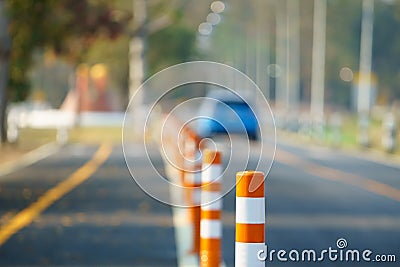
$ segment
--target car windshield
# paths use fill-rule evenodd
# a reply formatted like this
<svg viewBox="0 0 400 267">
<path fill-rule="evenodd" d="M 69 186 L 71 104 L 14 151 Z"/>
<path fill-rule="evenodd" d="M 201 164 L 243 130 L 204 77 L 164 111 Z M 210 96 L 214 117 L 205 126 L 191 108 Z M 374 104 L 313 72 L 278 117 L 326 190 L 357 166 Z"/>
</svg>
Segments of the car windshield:
<svg viewBox="0 0 400 267">
<path fill-rule="evenodd" d="M 235 102 L 231 101 L 233 102 L 222 102 L 217 105 L 217 112 L 221 112 L 228 113 L 232 110 L 237 113 L 242 113 L 245 111 L 250 110 L 250 108 L 248 104 L 244 102 L 240 102 L 236 101 Z"/>
<path fill-rule="evenodd" d="M 223 102 L 231 108 L 235 110 L 240 109 L 246 109 L 250 108 L 247 103 L 243 102 Z"/>
</svg>

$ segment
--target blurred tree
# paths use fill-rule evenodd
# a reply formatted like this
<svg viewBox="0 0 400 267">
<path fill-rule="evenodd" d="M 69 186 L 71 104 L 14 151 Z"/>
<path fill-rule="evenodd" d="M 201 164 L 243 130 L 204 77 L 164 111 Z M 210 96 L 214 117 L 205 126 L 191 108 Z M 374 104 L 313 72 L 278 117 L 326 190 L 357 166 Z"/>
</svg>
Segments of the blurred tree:
<svg viewBox="0 0 400 267">
<path fill-rule="evenodd" d="M 98 36 L 106 36 L 110 38 L 114 38 L 124 31 L 124 26 L 129 17 L 117 20 L 114 15 L 112 7 L 108 1 L 68 0 L 45 0 L 37 1 L 15 0 L 6 0 L 7 7 L 10 23 L 10 34 L 12 41 L 10 64 L 9 95 L 9 99 L 16 101 L 23 100 L 27 95 L 29 87 L 26 73 L 30 66 L 31 62 L 31 56 L 34 49 L 40 47 L 52 49 L 58 54 L 65 56 L 74 63 L 79 62 L 89 47 L 95 41 Z"/>
<path fill-rule="evenodd" d="M 351 94 L 353 82 L 342 80 L 339 75 L 342 68 L 347 67 L 356 75 L 359 68 L 361 21 L 361 12 L 362 0 L 333 0 L 328 2 L 327 12 L 326 43 L 326 51 L 325 100 L 327 104 L 349 108 L 351 103 Z M 246 59 L 246 43 L 254 50 L 256 40 L 254 32 L 257 21 L 257 9 L 261 9 L 263 13 L 262 19 L 265 26 L 264 30 L 270 39 L 270 52 L 271 62 L 276 62 L 276 18 L 278 5 L 291 0 L 253 0 L 249 1 L 231 0 L 225 4 L 229 7 L 222 15 L 222 20 L 220 24 L 213 28 L 213 32 L 210 36 L 212 47 L 206 57 L 212 60 L 224 60 L 229 59 L 237 68 L 244 70 Z M 373 70 L 376 74 L 378 79 L 379 93 L 392 97 L 400 97 L 400 74 L 397 60 L 400 58 L 400 1 L 386 0 L 375 1 L 373 60 Z M 301 0 L 300 11 L 300 44 L 302 100 L 307 103 L 310 98 L 311 65 L 313 24 L 313 14 L 314 0 Z"/>
<path fill-rule="evenodd" d="M 119 87 L 127 87 L 129 38 L 145 31 L 148 40 L 144 56 L 148 58 L 146 65 L 148 71 L 147 75 L 152 74 L 166 66 L 189 60 L 190 54 L 194 52 L 195 35 L 196 29 L 186 23 L 182 22 L 185 16 L 192 18 L 192 14 L 185 14 L 186 7 L 189 2 L 185 0 L 174 0 L 168 1 L 158 0 L 146 1 L 148 15 L 144 25 L 134 25 L 134 20 L 131 20 L 133 8 L 133 1 L 123 0 L 110 1 L 104 0 L 1 0 L 5 5 L 5 9 L 9 23 L 8 32 L 11 39 L 11 46 L 10 53 L 0 53 L 2 55 L 7 55 L 6 60 L 9 64 L 9 74 L 6 99 L 13 101 L 20 101 L 25 99 L 29 92 L 30 86 L 27 73 L 32 64 L 32 54 L 36 49 L 45 50 L 51 49 L 59 56 L 63 57 L 74 65 L 81 62 L 98 63 L 105 63 L 111 66 L 111 73 Z M 1 104 L 0 117 L 4 123 L 6 104 Z M 116 40 L 112 46 L 108 42 Z"/>
<path fill-rule="evenodd" d="M 327 59 L 326 79 L 327 99 L 329 103 L 346 107 L 350 107 L 351 101 L 351 97 L 352 83 L 341 80 L 338 76 L 342 67 L 349 67 L 356 74 L 359 68 L 361 24 L 361 12 L 362 0 L 337 0 L 328 2 L 327 35 Z M 400 97 L 400 88 L 398 85 L 400 81 L 398 62 L 400 55 L 400 1 L 375 1 L 374 28 L 372 62 L 372 68 L 378 80 L 378 95 L 384 96 L 388 99 L 392 99 L 395 97 Z"/>
<path fill-rule="evenodd" d="M 376 3 L 375 13 L 373 59 L 374 69 L 378 78 L 378 83 L 381 96 L 387 96 L 388 99 L 400 98 L 400 80 L 399 63 L 398 63 L 400 56 L 400 1 L 395 1 L 391 5 L 381 1 Z M 380 103 L 383 104 L 391 104 L 389 103 Z"/>
<path fill-rule="evenodd" d="M 10 50 L 10 40 L 8 32 L 8 20 L 5 15 L 5 11 L 4 0 L 0 0 L 0 134 L 2 144 L 6 141 L 6 116 L 7 96 L 6 92 L 8 76 L 8 61 Z"/>
<path fill-rule="evenodd" d="M 117 17 L 113 10 L 112 5 L 109 1 L 71 0 L 44 0 L 38 1 L 16 0 L 1 0 L 5 5 L 5 12 L 9 21 L 8 32 L 11 39 L 11 45 L 10 52 L 5 59 L 9 67 L 7 92 L 3 91 L 1 95 L 4 95 L 0 110 L 1 140 L 5 142 L 5 122 L 6 100 L 21 101 L 27 97 L 29 90 L 29 84 L 27 72 L 31 65 L 33 51 L 38 48 L 53 49 L 57 54 L 65 56 L 74 63 L 79 62 L 83 55 L 98 36 L 106 36 L 110 38 L 114 38 L 124 31 L 130 16 Z"/>
<path fill-rule="evenodd" d="M 326 101 L 328 105 L 339 105 L 345 107 L 350 107 L 351 101 L 351 93 L 352 83 L 341 80 L 339 76 L 341 68 L 348 67 L 353 70 L 354 73 L 358 72 L 359 64 L 361 25 L 361 8 L 362 4 L 361 0 L 338 0 L 334 1 L 328 1 L 327 11 L 326 56 L 326 73 L 325 88 Z"/>
</svg>

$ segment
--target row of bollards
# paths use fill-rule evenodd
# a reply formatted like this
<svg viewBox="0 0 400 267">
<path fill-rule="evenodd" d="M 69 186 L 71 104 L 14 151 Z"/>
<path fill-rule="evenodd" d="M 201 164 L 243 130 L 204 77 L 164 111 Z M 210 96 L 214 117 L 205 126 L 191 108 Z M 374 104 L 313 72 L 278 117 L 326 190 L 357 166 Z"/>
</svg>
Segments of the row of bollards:
<svg viewBox="0 0 400 267">
<path fill-rule="evenodd" d="M 185 188 L 185 198 L 188 205 L 187 209 L 192 227 L 192 241 L 190 254 L 198 254 L 200 267 L 218 267 L 223 266 L 222 249 L 222 192 L 222 155 L 220 151 L 205 149 L 200 148 L 200 142 L 196 135 L 189 131 L 185 133 L 184 148 L 184 170 L 182 174 L 182 181 Z M 264 173 L 255 171 L 245 171 L 236 173 L 236 218 L 235 267 L 255 267 L 266 265 L 257 258 L 257 252 L 264 248 L 265 238 L 265 208 L 264 185 Z"/>
</svg>

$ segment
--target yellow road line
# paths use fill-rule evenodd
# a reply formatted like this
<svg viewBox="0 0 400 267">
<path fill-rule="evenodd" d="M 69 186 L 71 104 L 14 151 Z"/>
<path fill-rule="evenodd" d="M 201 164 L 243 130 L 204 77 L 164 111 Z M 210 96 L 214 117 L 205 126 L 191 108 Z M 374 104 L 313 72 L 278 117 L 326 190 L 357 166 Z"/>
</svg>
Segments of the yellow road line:
<svg viewBox="0 0 400 267">
<path fill-rule="evenodd" d="M 325 179 L 344 183 L 359 187 L 367 191 L 398 201 L 400 201 L 400 190 L 384 183 L 380 182 L 354 174 L 346 172 L 336 169 L 324 166 L 314 163 L 310 162 L 283 150 L 279 150 L 276 154 L 276 159 L 281 162 L 291 166 L 295 165 L 300 166 L 304 170 L 309 173 L 318 177 Z"/>
<path fill-rule="evenodd" d="M 113 147 L 109 144 L 102 144 L 89 162 L 78 169 L 65 180 L 59 183 L 54 187 L 50 189 L 33 203 L 18 213 L 4 225 L 0 229 L 0 246 L 6 242 L 10 237 L 28 225 L 45 210 L 55 202 L 78 186 L 90 177 L 105 161 L 111 153 Z"/>
</svg>

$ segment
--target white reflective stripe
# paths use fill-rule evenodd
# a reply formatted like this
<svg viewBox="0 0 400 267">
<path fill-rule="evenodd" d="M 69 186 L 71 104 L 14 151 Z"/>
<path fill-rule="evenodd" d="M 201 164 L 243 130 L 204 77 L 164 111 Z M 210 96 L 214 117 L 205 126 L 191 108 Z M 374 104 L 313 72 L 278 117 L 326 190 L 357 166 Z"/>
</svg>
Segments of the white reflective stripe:
<svg viewBox="0 0 400 267">
<path fill-rule="evenodd" d="M 222 208 L 222 197 L 220 192 L 214 192 L 206 191 L 202 191 L 201 195 L 201 199 L 202 209 L 205 210 L 221 210 Z"/>
<path fill-rule="evenodd" d="M 197 160 L 196 160 L 199 164 L 200 165 L 201 165 L 202 159 L 201 157 L 202 155 L 199 149 L 196 148 L 195 157 Z"/>
<path fill-rule="evenodd" d="M 184 177 L 186 182 L 190 184 L 201 185 L 201 173 L 199 172 L 187 172 Z"/>
<path fill-rule="evenodd" d="M 200 171 L 196 171 L 198 172 L 194 173 L 194 183 L 198 185 L 201 185 L 202 181 L 202 175 Z"/>
<path fill-rule="evenodd" d="M 237 197 L 236 198 L 236 223 L 253 224 L 258 224 L 265 223 L 265 200 L 266 199 L 262 198 Z"/>
<path fill-rule="evenodd" d="M 193 184 L 195 179 L 194 176 L 195 176 L 194 174 L 196 173 L 190 172 L 184 174 L 184 178 L 186 183 Z"/>
<path fill-rule="evenodd" d="M 183 162 L 184 170 L 187 171 L 191 171 L 191 172 L 195 170 L 195 162 L 189 159 L 187 159 L 185 158 Z"/>
<path fill-rule="evenodd" d="M 185 141 L 184 151 L 186 152 L 195 154 L 196 147 L 196 143 L 190 139 Z"/>
<path fill-rule="evenodd" d="M 222 173 L 222 166 L 219 164 L 214 164 L 210 165 L 206 164 L 208 165 L 203 166 L 204 169 L 202 173 L 202 183 L 207 183 L 212 182 L 217 180 L 218 181 L 221 183 L 222 183 L 222 178 L 220 177 Z"/>
<path fill-rule="evenodd" d="M 265 244 L 261 243 L 246 243 L 236 242 L 235 245 L 235 267 L 264 267 L 265 265 L 265 261 L 262 261 L 258 259 L 258 254 L 260 250 L 264 250 L 265 252 Z"/>
<path fill-rule="evenodd" d="M 222 231 L 221 226 L 222 228 L 221 221 L 219 220 L 214 220 L 204 219 L 200 221 L 200 237 L 203 238 L 221 238 L 222 235 Z"/>
<path fill-rule="evenodd" d="M 194 188 L 193 191 L 193 204 L 197 205 L 200 204 L 201 204 L 201 189 L 199 188 Z"/>
</svg>

